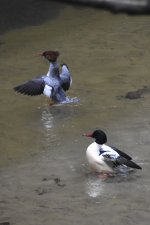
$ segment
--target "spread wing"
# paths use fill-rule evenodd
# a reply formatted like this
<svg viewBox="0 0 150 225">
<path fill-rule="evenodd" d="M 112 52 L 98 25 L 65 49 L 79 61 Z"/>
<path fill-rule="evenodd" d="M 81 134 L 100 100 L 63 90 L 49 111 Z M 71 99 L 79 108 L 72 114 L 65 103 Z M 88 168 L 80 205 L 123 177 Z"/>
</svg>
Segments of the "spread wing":
<svg viewBox="0 0 150 225">
<path fill-rule="evenodd" d="M 33 79 L 29 81 L 26 82 L 26 83 L 19 85 L 15 87 L 14 88 L 15 91 L 25 95 L 30 95 L 32 96 L 37 95 L 41 95 L 43 93 L 45 84 L 44 80 L 41 78 L 37 78 Z"/>
<path fill-rule="evenodd" d="M 71 74 L 67 65 L 65 64 L 60 65 L 62 66 L 62 72 L 60 73 L 61 85 L 64 91 L 67 91 L 70 87 L 72 83 L 72 79 Z"/>
</svg>

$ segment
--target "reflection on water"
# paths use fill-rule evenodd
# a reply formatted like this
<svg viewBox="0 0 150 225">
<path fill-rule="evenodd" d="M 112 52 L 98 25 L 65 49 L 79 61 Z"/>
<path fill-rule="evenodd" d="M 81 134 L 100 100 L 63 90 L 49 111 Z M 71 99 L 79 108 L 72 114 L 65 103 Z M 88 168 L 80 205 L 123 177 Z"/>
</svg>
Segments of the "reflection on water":
<svg viewBox="0 0 150 225">
<path fill-rule="evenodd" d="M 43 140 L 44 146 L 48 146 L 47 147 L 51 144 L 50 143 L 57 141 L 56 139 L 57 139 L 56 135 L 52 128 L 54 127 L 54 118 L 51 113 L 47 110 L 43 110 L 42 112 L 41 119 L 42 124 L 44 128 L 43 130 L 42 128 L 43 136 L 44 134 Z"/>
<path fill-rule="evenodd" d="M 51 113 L 45 110 L 42 112 L 42 116 L 41 120 L 43 124 L 47 131 L 49 131 L 53 126 L 53 117 Z"/>
<path fill-rule="evenodd" d="M 95 175 L 95 176 L 90 175 L 89 177 L 88 175 L 86 186 L 86 192 L 90 197 L 95 198 L 101 195 L 103 195 L 104 191 L 105 183 Z"/>
<path fill-rule="evenodd" d="M 110 176 L 106 177 L 102 177 L 97 174 L 92 174 L 94 173 L 88 174 L 85 191 L 90 197 L 95 198 L 101 196 L 106 196 L 104 195 L 108 192 L 112 194 L 116 194 L 116 190 L 111 188 L 113 184 L 114 185 L 128 183 L 135 183 L 137 179 L 139 179 L 140 176 L 135 170 L 131 169 L 131 170 L 127 168 L 126 170 L 124 169 L 119 172 L 115 173 Z"/>
</svg>

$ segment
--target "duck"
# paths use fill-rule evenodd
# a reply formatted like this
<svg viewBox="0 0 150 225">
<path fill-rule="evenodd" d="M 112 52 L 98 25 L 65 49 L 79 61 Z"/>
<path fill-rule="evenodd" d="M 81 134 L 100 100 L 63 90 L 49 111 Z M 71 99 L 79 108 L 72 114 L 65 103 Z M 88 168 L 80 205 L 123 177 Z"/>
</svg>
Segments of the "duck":
<svg viewBox="0 0 150 225">
<path fill-rule="evenodd" d="M 72 84 L 72 78 L 68 65 L 66 63 L 62 63 L 61 66 L 61 73 L 59 73 L 59 67 L 58 62 L 55 66 L 56 69 L 57 67 L 57 75 L 59 76 L 61 84 L 62 87 L 65 92 L 69 90 L 69 89 Z M 50 63 L 51 66 L 51 57 L 52 51 L 46 51 L 41 54 L 38 54 L 45 57 Z M 49 56 L 50 54 L 50 58 Z"/>
<path fill-rule="evenodd" d="M 49 69 L 46 75 L 43 75 L 35 78 L 26 82 L 15 87 L 14 88 L 15 91 L 22 94 L 27 95 L 33 96 L 42 94 L 46 96 L 51 99 L 53 103 L 58 103 L 65 102 L 66 100 L 66 96 L 64 91 L 61 85 L 62 85 L 62 82 L 59 75 L 59 66 L 57 62 L 57 59 L 59 55 L 59 53 L 58 51 L 54 51 L 48 50 L 50 51 L 45 51 L 42 53 L 40 55 L 46 58 L 50 63 Z"/>
<path fill-rule="evenodd" d="M 113 173 L 117 171 L 115 170 L 121 166 L 129 168 L 138 169 L 142 169 L 140 166 L 133 161 L 131 156 L 120 150 L 115 147 L 108 146 L 106 143 L 107 143 L 107 137 L 104 131 L 103 131 L 99 129 L 92 132 L 93 133 L 84 134 L 83 136 L 94 138 L 96 140 L 91 144 L 89 145 L 86 151 L 86 155 L 87 161 L 92 170 L 99 173 Z"/>
<path fill-rule="evenodd" d="M 72 84 L 72 78 L 68 65 L 66 63 L 62 63 L 61 66 L 61 73 L 59 75 L 61 83 L 61 85 L 63 89 L 65 92 L 69 90 L 69 89 Z M 49 57 L 46 56 L 48 56 L 50 51 L 46 51 L 40 55 L 45 56 L 47 57 L 45 57 L 50 63 L 51 65 L 51 60 L 50 62 L 51 58 L 49 61 Z M 57 63 L 57 69 L 59 72 L 59 67 Z"/>
</svg>

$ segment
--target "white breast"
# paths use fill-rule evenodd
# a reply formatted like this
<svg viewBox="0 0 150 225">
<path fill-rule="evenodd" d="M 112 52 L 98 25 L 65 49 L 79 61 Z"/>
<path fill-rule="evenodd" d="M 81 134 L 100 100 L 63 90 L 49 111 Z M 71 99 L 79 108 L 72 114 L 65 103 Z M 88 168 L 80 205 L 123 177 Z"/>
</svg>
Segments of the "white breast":
<svg viewBox="0 0 150 225">
<path fill-rule="evenodd" d="M 93 143 L 87 148 L 86 155 L 87 160 L 89 165 L 94 171 L 99 172 L 105 171 L 112 172 L 112 168 L 111 168 L 105 163 L 104 158 L 102 155 L 99 155 L 100 151 L 101 145 L 100 145 L 95 142 Z"/>
<path fill-rule="evenodd" d="M 44 89 L 43 94 L 50 98 L 52 94 L 52 87 L 51 87 L 47 85 L 45 85 Z"/>
</svg>

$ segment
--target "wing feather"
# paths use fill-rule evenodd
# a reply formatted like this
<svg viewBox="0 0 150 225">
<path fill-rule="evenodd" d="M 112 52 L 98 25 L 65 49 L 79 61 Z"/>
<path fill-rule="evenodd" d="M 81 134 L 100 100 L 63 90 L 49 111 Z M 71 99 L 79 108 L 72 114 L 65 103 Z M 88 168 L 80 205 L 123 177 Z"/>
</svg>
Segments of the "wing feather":
<svg viewBox="0 0 150 225">
<path fill-rule="evenodd" d="M 124 164 L 125 165 L 131 168 L 138 169 L 142 169 L 139 165 L 134 162 L 130 160 L 128 160 L 125 158 L 121 156 L 119 156 L 118 158 L 117 156 L 116 162 L 120 165 Z"/>
<path fill-rule="evenodd" d="M 105 161 L 107 165 L 108 165 L 113 168 L 114 168 L 121 165 L 125 165 L 131 168 L 138 169 L 142 169 L 139 165 L 132 161 L 127 159 L 127 158 L 122 157 L 124 156 L 113 157 L 115 156 L 108 154 L 104 154 L 106 155 L 103 155 Z"/>
<path fill-rule="evenodd" d="M 115 147 L 113 147 L 111 146 L 112 149 L 116 151 L 119 155 L 129 160 L 132 160 L 132 157 L 131 157 L 127 154 L 120 150 Z"/>
<path fill-rule="evenodd" d="M 19 85 L 15 87 L 14 88 L 15 91 L 25 95 L 29 95 L 32 96 L 37 95 L 41 95 L 43 92 L 45 84 L 44 80 L 40 78 L 36 78 L 38 79 L 34 79 L 26 82 L 26 83 Z"/>
<path fill-rule="evenodd" d="M 71 74 L 67 65 L 65 64 L 60 65 L 62 66 L 62 72 L 60 73 L 61 85 L 64 91 L 66 91 L 70 88 L 72 81 L 72 79 Z"/>
</svg>

